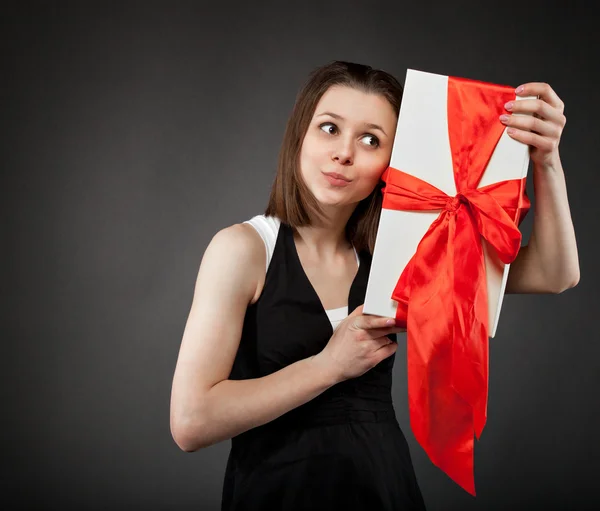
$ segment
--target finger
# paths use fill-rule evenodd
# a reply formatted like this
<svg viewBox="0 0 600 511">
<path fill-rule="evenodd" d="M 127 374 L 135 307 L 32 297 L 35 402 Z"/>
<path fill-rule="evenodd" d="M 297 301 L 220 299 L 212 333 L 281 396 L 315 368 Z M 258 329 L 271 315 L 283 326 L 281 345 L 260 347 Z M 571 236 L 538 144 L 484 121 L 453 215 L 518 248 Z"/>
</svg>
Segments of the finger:
<svg viewBox="0 0 600 511">
<path fill-rule="evenodd" d="M 540 149 L 543 151 L 550 152 L 556 149 L 559 141 L 556 138 L 546 137 L 530 132 L 512 128 L 507 129 L 507 134 L 512 138 L 528 145 L 530 145 Z"/>
<path fill-rule="evenodd" d="M 561 111 L 542 100 L 538 99 L 526 99 L 522 100 L 509 102 L 504 107 L 513 114 L 525 114 L 536 115 L 540 118 L 555 122 L 559 124 L 561 123 L 564 117 Z"/>
<path fill-rule="evenodd" d="M 564 104 L 563 102 L 549 84 L 542 82 L 529 82 L 531 83 L 526 83 L 517 88 L 518 92 L 515 93 L 519 96 L 538 96 L 557 109 L 562 113 L 564 110 Z"/>
<path fill-rule="evenodd" d="M 374 339 L 393 334 L 401 333 L 406 331 L 406 328 L 398 327 L 394 326 L 394 327 L 381 328 L 367 329 L 365 330 L 367 337 Z"/>
<path fill-rule="evenodd" d="M 517 115 L 507 116 L 509 115 L 504 115 L 499 118 L 503 124 L 509 127 L 517 128 L 521 130 L 533 132 L 543 136 L 560 138 L 561 131 L 561 127 L 557 124 L 538 118 L 530 116 Z"/>
<path fill-rule="evenodd" d="M 382 328 L 388 328 L 391 326 L 395 326 L 395 319 L 387 317 L 366 315 L 362 315 L 355 318 L 353 322 L 355 329 L 369 330 L 373 329 Z"/>
<path fill-rule="evenodd" d="M 389 342 L 383 344 L 375 350 L 376 355 L 380 355 L 382 360 L 392 355 L 398 348 L 398 344 L 388 339 Z"/>
<path fill-rule="evenodd" d="M 396 342 L 395 342 L 387 336 L 382 336 L 372 339 L 367 339 L 363 342 L 367 342 L 371 344 L 371 349 L 376 351 L 377 350 L 384 346 L 386 346 L 392 343 L 397 344 Z"/>
</svg>

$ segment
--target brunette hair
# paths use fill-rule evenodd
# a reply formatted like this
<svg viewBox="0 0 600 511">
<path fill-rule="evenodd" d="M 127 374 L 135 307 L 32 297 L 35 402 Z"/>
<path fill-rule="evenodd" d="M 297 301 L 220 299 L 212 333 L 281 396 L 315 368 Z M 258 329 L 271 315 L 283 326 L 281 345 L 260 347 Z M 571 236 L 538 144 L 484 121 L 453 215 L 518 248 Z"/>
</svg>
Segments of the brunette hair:
<svg viewBox="0 0 600 511">
<path fill-rule="evenodd" d="M 333 61 L 312 71 L 307 81 L 299 93 L 287 123 L 279 155 L 276 175 L 272 187 L 267 208 L 264 214 L 268 216 L 275 216 L 293 228 L 310 225 L 310 213 L 321 217 L 323 213 L 318 202 L 301 178 L 299 170 L 299 157 L 302 144 L 318 102 L 326 91 L 334 85 L 348 86 L 368 93 L 379 94 L 386 98 L 398 116 L 403 89 L 399 82 L 389 73 L 364 65 L 341 61 Z M 346 228 L 347 239 L 352 242 L 358 252 L 366 249 L 372 255 L 374 248 L 376 235 L 381 211 L 382 197 L 381 189 L 384 183 L 380 182 L 369 196 L 360 201 L 347 223 Z"/>
</svg>

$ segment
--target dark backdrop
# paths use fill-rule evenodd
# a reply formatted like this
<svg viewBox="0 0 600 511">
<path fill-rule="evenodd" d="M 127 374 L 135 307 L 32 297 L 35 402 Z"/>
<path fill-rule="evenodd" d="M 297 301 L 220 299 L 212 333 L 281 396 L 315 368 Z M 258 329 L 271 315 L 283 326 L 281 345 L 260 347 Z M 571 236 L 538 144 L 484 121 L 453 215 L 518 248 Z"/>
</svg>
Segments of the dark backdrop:
<svg viewBox="0 0 600 511">
<path fill-rule="evenodd" d="M 398 419 L 410 444 L 417 475 L 429 510 L 597 509 L 600 503 L 596 488 L 600 455 L 598 397 L 600 391 L 598 316 L 598 171 L 599 129 L 597 23 L 589 10 L 574 3 L 528 2 L 470 2 L 380 2 L 366 0 L 335 2 L 98 2 L 13 2 L 2 10 L 1 110 L 2 240 L 2 479 L 3 509 L 218 509 L 229 440 L 189 455 L 178 449 L 169 432 L 169 405 L 172 377 L 202 253 L 217 230 L 264 212 L 284 127 L 299 88 L 313 68 L 336 58 L 385 68 L 404 83 L 407 68 L 513 85 L 529 81 L 548 81 L 566 104 L 567 125 L 560 145 L 580 252 L 581 283 L 561 295 L 507 295 L 496 337 L 491 340 L 489 419 L 481 439 L 475 446 L 476 499 L 462 490 L 430 462 L 412 435 L 408 418 L 405 349 L 397 352 L 393 390 Z M 531 213 L 522 226 L 526 241 L 531 230 Z"/>
</svg>

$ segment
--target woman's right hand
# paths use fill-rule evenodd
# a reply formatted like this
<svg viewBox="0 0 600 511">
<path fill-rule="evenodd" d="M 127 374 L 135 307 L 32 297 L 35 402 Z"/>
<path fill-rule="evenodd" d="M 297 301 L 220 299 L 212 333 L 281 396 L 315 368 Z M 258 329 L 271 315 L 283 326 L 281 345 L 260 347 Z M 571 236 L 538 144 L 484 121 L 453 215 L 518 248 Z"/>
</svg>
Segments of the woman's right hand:
<svg viewBox="0 0 600 511">
<path fill-rule="evenodd" d="M 361 376 L 384 359 L 392 355 L 397 350 L 397 343 L 389 339 L 387 335 L 406 331 L 405 328 L 397 327 L 393 318 L 362 314 L 364 304 L 358 307 L 338 325 L 327 345 L 315 358 L 326 367 L 327 371 L 331 371 L 332 377 L 336 383 Z M 392 319 L 391 325 L 386 323 Z"/>
</svg>

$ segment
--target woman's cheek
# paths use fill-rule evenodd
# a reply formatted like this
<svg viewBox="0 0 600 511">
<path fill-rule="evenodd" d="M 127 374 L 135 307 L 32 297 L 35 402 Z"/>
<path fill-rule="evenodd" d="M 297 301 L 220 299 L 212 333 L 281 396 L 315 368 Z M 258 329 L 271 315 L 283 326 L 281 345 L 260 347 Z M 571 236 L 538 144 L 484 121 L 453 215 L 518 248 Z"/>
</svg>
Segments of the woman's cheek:
<svg viewBox="0 0 600 511">
<path fill-rule="evenodd" d="M 379 181 L 381 178 L 388 165 L 385 161 L 383 164 L 380 160 L 374 168 L 373 169 L 373 173 L 372 171 L 371 178 L 375 181 Z"/>
<path fill-rule="evenodd" d="M 380 180 L 379 174 L 375 173 L 370 173 L 370 175 L 363 177 L 360 181 L 359 186 L 362 194 L 367 195 L 371 193 L 373 189 L 377 186 Z"/>
</svg>

